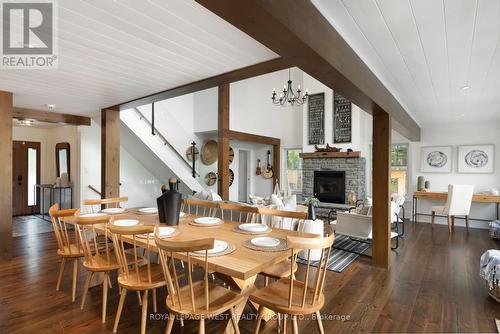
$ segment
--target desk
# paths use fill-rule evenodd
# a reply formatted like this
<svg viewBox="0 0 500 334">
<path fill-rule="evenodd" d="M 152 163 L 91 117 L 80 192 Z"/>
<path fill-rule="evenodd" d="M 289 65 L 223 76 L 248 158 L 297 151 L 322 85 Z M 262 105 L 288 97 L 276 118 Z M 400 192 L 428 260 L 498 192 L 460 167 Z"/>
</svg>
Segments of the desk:
<svg viewBox="0 0 500 334">
<path fill-rule="evenodd" d="M 233 232 L 234 227 L 241 223 L 225 221 L 224 224 L 212 227 L 199 227 L 188 224 L 197 216 L 187 215 L 180 220 L 178 228 L 181 233 L 170 240 L 189 240 L 213 237 L 217 239 L 224 240 L 236 246 L 235 251 L 224 256 L 208 258 L 209 270 L 217 272 L 217 276 L 225 281 L 232 287 L 237 288 L 245 297 L 244 301 L 235 309 L 239 317 L 242 313 L 250 294 L 255 288 L 256 276 L 266 268 L 285 260 L 290 256 L 290 251 L 272 252 L 257 251 L 247 248 L 243 245 L 245 241 L 256 236 Z M 136 219 L 146 225 L 161 225 L 157 215 L 140 215 L 129 212 L 124 214 L 114 215 L 114 219 Z M 298 236 L 314 238 L 318 235 L 294 231 L 273 228 L 272 232 L 267 235 L 286 239 L 287 236 Z M 204 264 L 205 259 L 201 257 L 191 257 L 192 263 Z M 147 247 L 147 241 L 136 237 L 136 244 L 141 247 Z M 152 251 L 158 251 L 153 240 L 149 240 L 149 246 Z M 185 254 L 179 253 L 174 253 L 175 257 L 185 261 Z M 75 217 L 67 217 L 64 221 L 74 224 Z M 274 315 L 271 310 L 267 310 L 265 317 L 270 317 Z M 134 242 L 132 237 L 124 236 L 124 241 Z M 97 232 L 105 232 L 103 227 L 97 227 Z M 232 331 L 231 323 L 225 332 Z M 255 309 L 254 305 L 250 305 Z"/>
<path fill-rule="evenodd" d="M 412 217 L 412 221 L 414 224 L 417 220 L 417 216 L 431 216 L 430 214 L 418 213 L 418 199 L 424 199 L 446 201 L 448 194 L 447 192 L 434 192 L 416 191 L 413 195 Z M 484 203 L 496 204 L 496 219 L 499 220 L 500 202 L 500 195 L 474 194 L 471 202 Z M 475 218 L 470 218 L 470 220 L 483 221 L 489 222 L 491 220 Z M 463 219 L 465 218 L 459 217 L 454 217 L 457 219 Z"/>
</svg>

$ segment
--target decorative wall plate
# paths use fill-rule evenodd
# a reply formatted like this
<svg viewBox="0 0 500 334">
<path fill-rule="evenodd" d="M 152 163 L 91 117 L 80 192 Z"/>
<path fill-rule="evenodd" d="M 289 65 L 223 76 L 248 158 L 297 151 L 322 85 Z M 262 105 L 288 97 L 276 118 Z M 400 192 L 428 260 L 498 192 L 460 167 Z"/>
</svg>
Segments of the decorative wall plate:
<svg viewBox="0 0 500 334">
<path fill-rule="evenodd" d="M 215 172 L 210 172 L 206 174 L 205 179 L 204 179 L 207 186 L 212 186 L 216 183 L 217 179 L 217 176 Z"/>
<path fill-rule="evenodd" d="M 186 156 L 187 160 L 191 162 L 192 160 L 192 146 L 191 146 L 186 149 Z M 199 152 L 198 148 L 195 147 L 195 159 L 196 161 L 199 157 Z"/>
<path fill-rule="evenodd" d="M 231 164 L 233 162 L 234 158 L 234 151 L 232 147 L 229 147 L 229 158 L 228 156 L 229 164 Z"/>
<path fill-rule="evenodd" d="M 229 168 L 229 185 L 230 187 L 233 183 L 234 179 L 234 173 L 231 168 L 230 170 Z"/>
<path fill-rule="evenodd" d="M 201 153 L 201 158 L 202 162 L 206 165 L 211 165 L 217 161 L 218 153 L 218 146 L 217 142 L 213 140 L 209 140 L 202 146 Z"/>
</svg>

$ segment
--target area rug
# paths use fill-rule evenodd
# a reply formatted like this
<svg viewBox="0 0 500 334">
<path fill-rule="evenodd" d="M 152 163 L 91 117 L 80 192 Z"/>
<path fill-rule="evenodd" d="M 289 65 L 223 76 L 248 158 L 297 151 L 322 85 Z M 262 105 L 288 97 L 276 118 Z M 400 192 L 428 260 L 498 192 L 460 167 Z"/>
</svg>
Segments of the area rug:
<svg viewBox="0 0 500 334">
<path fill-rule="evenodd" d="M 333 248 L 330 255 L 327 265 L 328 270 L 340 273 L 349 267 L 360 255 L 337 249 Z M 368 249 L 370 245 L 352 240 L 348 237 L 343 235 L 336 235 L 334 245 L 336 247 L 358 252 L 358 253 L 362 253 Z M 303 264 L 307 264 L 307 260 L 303 260 L 297 257 L 297 262 Z M 311 261 L 311 265 L 316 267 L 318 262 L 319 261 Z"/>
</svg>

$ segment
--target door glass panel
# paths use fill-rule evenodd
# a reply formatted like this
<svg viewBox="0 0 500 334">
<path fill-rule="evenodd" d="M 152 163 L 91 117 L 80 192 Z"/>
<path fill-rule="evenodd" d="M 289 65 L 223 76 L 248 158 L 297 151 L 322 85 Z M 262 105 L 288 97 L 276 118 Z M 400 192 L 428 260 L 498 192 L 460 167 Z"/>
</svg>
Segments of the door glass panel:
<svg viewBox="0 0 500 334">
<path fill-rule="evenodd" d="M 35 186 L 37 182 L 37 150 L 33 148 L 28 148 L 28 195 L 27 199 L 28 203 L 28 206 L 32 206 L 36 205 Z"/>
<path fill-rule="evenodd" d="M 61 149 L 58 151 L 59 157 L 59 176 L 60 176 L 65 173 L 68 173 L 68 169 L 67 162 L 68 161 L 67 157 L 67 153 L 68 153 L 67 149 Z"/>
</svg>

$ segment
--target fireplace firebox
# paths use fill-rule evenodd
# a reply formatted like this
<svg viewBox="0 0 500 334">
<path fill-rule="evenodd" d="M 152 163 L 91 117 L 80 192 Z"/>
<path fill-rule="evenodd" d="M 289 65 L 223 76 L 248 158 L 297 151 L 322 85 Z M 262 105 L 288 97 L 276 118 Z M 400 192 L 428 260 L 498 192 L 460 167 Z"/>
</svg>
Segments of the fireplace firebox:
<svg viewBox="0 0 500 334">
<path fill-rule="evenodd" d="M 314 195 L 320 202 L 324 202 L 340 204 L 345 204 L 345 198 L 346 178 L 345 171 L 314 171 Z"/>
</svg>

